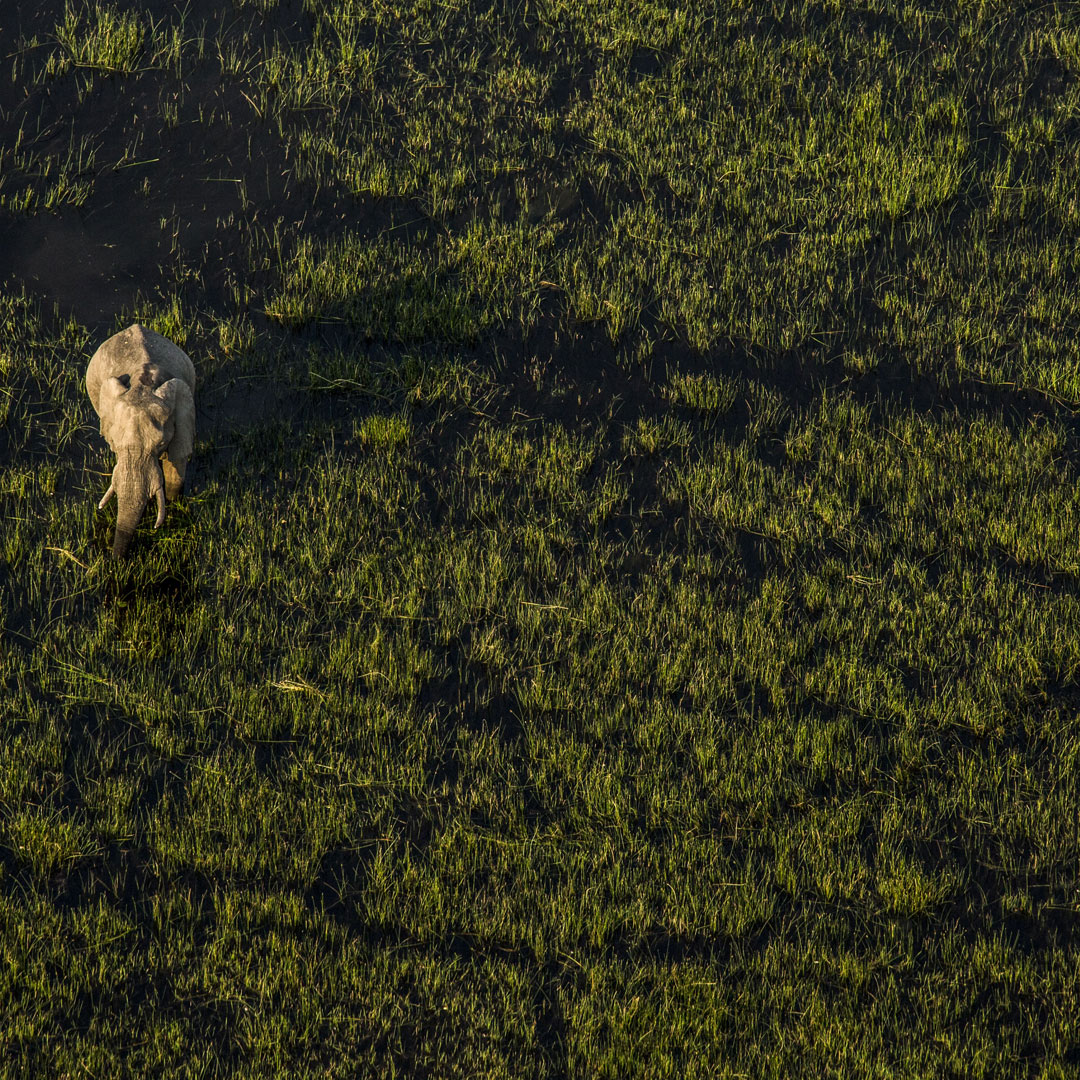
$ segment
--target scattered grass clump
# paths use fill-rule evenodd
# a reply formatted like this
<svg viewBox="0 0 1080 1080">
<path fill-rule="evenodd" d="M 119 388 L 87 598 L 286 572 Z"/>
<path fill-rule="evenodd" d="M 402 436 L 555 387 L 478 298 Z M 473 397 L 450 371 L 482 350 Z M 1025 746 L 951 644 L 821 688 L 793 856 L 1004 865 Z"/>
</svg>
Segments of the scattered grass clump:
<svg viewBox="0 0 1080 1080">
<path fill-rule="evenodd" d="M 56 38 L 63 50 L 65 60 L 77 67 L 117 74 L 129 74 L 135 70 L 142 54 L 146 29 L 144 24 L 135 11 L 123 10 L 112 4 L 95 2 L 92 7 L 87 1 L 78 5 L 68 0 L 65 9 L 63 22 L 56 27 Z"/>
<path fill-rule="evenodd" d="M 356 422 L 353 429 L 354 435 L 363 446 L 378 450 L 390 451 L 406 442 L 410 438 L 411 427 L 407 416 L 372 414 Z"/>
<path fill-rule="evenodd" d="M 671 452 L 679 448 L 689 447 L 692 437 L 692 432 L 689 426 L 669 415 L 658 419 L 647 417 L 639 418 L 636 424 L 626 429 L 622 438 L 621 445 L 624 454 L 652 456 L 661 451 Z"/>
<path fill-rule="evenodd" d="M 677 372 L 669 377 L 664 389 L 664 393 L 668 400 L 674 403 L 681 404 L 705 414 L 719 414 L 727 412 L 735 402 L 738 392 L 738 381 L 722 373 L 716 375 L 704 374 L 695 375 Z"/>
<path fill-rule="evenodd" d="M 0 207 L 15 213 L 29 213 L 43 210 L 56 211 L 66 206 L 78 207 L 85 204 L 92 190 L 98 149 L 86 136 L 51 154 L 35 154 L 23 148 L 21 128 L 13 146 L 2 156 L 7 167 L 0 176 Z"/>
</svg>

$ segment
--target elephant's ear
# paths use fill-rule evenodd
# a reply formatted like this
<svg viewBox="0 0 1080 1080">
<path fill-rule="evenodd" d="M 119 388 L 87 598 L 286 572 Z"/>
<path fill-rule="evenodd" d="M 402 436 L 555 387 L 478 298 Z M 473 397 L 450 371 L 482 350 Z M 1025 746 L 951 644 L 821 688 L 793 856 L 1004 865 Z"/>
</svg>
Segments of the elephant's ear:
<svg viewBox="0 0 1080 1080">
<path fill-rule="evenodd" d="M 177 378 L 166 382 L 153 393 L 160 400 L 162 413 L 160 419 L 173 427 L 173 431 L 166 450 L 171 462 L 185 463 L 193 451 L 195 432 L 195 410 L 192 392 L 187 383 Z"/>
<path fill-rule="evenodd" d="M 111 403 L 128 392 L 130 386 L 122 378 L 112 377 L 105 380 L 102 385 L 100 399 L 102 404 Z"/>
</svg>

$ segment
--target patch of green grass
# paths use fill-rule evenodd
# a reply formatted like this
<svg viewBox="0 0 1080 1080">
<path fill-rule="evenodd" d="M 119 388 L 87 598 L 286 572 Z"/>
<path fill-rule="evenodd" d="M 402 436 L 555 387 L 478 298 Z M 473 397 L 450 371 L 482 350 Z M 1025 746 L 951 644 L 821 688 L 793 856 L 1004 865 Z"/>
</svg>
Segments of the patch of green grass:
<svg viewBox="0 0 1080 1080">
<path fill-rule="evenodd" d="M 56 37 L 63 51 L 64 60 L 76 66 L 109 73 L 129 74 L 135 70 L 142 54 L 146 29 L 136 12 L 122 10 L 114 5 L 95 2 L 92 8 L 88 2 L 78 6 L 69 1 L 65 9 L 64 22 L 57 27 Z"/>
<path fill-rule="evenodd" d="M 502 392 L 491 372 L 452 350 L 427 347 L 406 349 L 396 352 L 359 345 L 351 350 L 314 348 L 307 353 L 307 386 L 311 391 L 346 397 L 365 397 L 387 402 L 401 398 L 415 406 L 438 406 L 463 407 L 476 411 Z"/>
<path fill-rule="evenodd" d="M 738 384 L 736 380 L 722 373 L 715 375 L 692 375 L 675 372 L 668 380 L 663 392 L 668 400 L 707 414 L 717 414 L 726 412 L 734 403 L 738 394 Z"/>
<path fill-rule="evenodd" d="M 692 438 L 692 432 L 689 426 L 676 420 L 669 415 L 659 419 L 644 417 L 640 418 L 636 425 L 627 428 L 622 439 L 622 451 L 628 455 L 654 455 L 663 450 L 670 452 L 678 448 L 688 448 Z"/>
<path fill-rule="evenodd" d="M 529 233 L 523 226 L 503 226 L 493 222 L 475 225 L 462 235 L 438 241 L 431 255 L 385 234 L 370 240 L 347 236 L 328 245 L 301 239 L 289 258 L 280 264 L 280 289 L 268 299 L 266 314 L 294 329 L 313 321 L 342 321 L 370 339 L 410 342 L 417 341 L 474 342 L 482 332 L 536 312 L 547 238 Z"/>
<path fill-rule="evenodd" d="M 388 416 L 373 414 L 354 424 L 354 435 L 362 445 L 376 450 L 391 451 L 407 442 L 410 436 L 411 427 L 407 416 Z"/>
</svg>

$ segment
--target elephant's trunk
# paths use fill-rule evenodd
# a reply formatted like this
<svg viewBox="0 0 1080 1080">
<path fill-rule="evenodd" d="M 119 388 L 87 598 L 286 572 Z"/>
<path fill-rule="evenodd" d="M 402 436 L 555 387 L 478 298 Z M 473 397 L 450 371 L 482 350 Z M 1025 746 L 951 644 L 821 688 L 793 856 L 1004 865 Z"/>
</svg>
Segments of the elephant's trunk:
<svg viewBox="0 0 1080 1080">
<path fill-rule="evenodd" d="M 146 456 L 130 457 L 124 455 L 119 458 L 114 476 L 114 486 L 117 493 L 118 513 L 112 551 L 113 557 L 120 558 L 126 556 L 134 535 L 150 498 L 156 496 L 158 503 L 158 517 L 156 527 L 161 524 L 164 508 L 164 482 L 160 461 L 153 457 Z"/>
<path fill-rule="evenodd" d="M 118 499 L 118 514 L 112 549 L 113 557 L 122 558 L 127 554 L 136 529 L 142 517 L 148 500 L 145 493 L 136 493 L 121 494 Z"/>
</svg>

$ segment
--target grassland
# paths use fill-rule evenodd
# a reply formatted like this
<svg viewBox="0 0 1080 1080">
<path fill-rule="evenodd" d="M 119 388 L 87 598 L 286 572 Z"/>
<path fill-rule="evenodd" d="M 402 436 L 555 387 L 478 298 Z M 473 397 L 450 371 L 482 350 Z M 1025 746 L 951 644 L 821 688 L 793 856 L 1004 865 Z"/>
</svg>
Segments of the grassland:
<svg viewBox="0 0 1080 1080">
<path fill-rule="evenodd" d="M 961 2 L 939 11 L 913 3 L 483 3 L 193 0 L 189 5 L 37 4 L 0 28 L 0 612 L 0 1070 L 12 1077 L 1071 1077 L 1080 1075 L 1080 549 L 1080 364 L 1076 234 L 1080 219 L 1080 22 L 1072 5 Z M 110 464 L 81 380 L 96 344 L 137 318 L 184 345 L 199 370 L 199 436 L 187 495 L 156 534 L 146 521 L 127 563 L 108 560 L 111 516 L 96 510 Z"/>
</svg>

